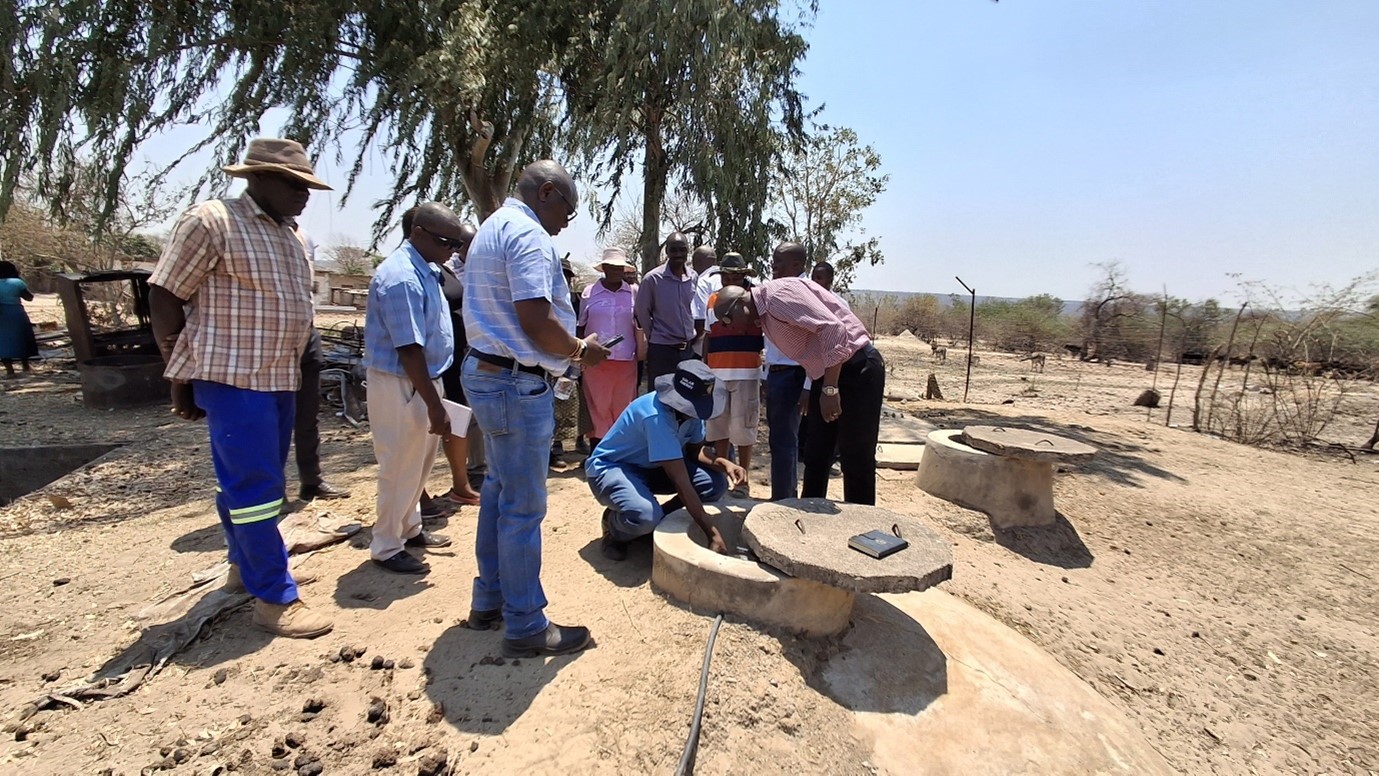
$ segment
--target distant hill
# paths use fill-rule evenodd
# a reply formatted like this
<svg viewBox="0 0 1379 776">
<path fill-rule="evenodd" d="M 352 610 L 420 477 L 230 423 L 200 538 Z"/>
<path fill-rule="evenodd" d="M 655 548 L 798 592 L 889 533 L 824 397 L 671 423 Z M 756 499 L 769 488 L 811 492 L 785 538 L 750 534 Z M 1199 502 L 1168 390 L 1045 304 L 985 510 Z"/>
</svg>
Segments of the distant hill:
<svg viewBox="0 0 1379 776">
<path fill-rule="evenodd" d="M 929 296 L 935 298 L 942 307 L 950 307 L 953 294 L 943 294 L 927 292 L 884 291 L 869 289 L 853 289 L 848 292 L 848 296 L 852 299 L 860 302 L 864 299 L 877 299 L 888 296 L 903 299 L 914 296 Z M 1062 315 L 1076 317 L 1080 316 L 1085 303 L 1080 300 L 1064 300 L 1063 305 Z M 977 295 L 976 300 L 978 307 L 987 302 L 1019 302 L 1020 298 L 1001 297 Z"/>
</svg>

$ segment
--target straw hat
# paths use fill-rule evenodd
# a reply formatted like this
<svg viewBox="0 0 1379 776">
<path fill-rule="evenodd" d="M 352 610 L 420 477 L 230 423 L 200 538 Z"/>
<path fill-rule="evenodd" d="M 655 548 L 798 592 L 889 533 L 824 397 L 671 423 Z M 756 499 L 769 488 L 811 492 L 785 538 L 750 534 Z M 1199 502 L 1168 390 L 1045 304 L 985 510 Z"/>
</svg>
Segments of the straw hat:
<svg viewBox="0 0 1379 776">
<path fill-rule="evenodd" d="M 619 248 L 608 248 L 603 251 L 601 261 L 593 266 L 595 270 L 602 270 L 606 266 L 618 266 L 630 270 L 636 267 L 627 259 L 625 251 Z"/>
<path fill-rule="evenodd" d="M 250 141 L 243 163 L 223 166 L 222 170 L 232 177 L 244 177 L 253 173 L 269 172 L 286 174 L 299 180 L 312 189 L 331 190 L 330 186 L 316 176 L 312 165 L 302 145 L 296 141 L 273 138 L 258 138 Z"/>
</svg>

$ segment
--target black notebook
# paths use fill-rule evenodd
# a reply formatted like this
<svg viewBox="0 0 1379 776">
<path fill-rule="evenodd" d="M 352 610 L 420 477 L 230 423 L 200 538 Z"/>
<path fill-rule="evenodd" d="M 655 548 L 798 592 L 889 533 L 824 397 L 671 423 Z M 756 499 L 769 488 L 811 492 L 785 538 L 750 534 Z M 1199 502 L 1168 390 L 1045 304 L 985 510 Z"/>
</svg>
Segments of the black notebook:
<svg viewBox="0 0 1379 776">
<path fill-rule="evenodd" d="M 851 537 L 848 543 L 851 548 L 875 558 L 881 559 L 907 548 L 909 543 L 904 539 L 879 530 L 873 530 L 868 532 Z"/>
</svg>

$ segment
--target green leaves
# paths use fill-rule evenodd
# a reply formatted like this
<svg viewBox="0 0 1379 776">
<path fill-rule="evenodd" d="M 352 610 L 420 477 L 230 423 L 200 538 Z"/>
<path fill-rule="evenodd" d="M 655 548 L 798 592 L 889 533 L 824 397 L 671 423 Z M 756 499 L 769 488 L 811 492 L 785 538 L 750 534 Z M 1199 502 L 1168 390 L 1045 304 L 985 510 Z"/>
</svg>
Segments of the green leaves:
<svg viewBox="0 0 1379 776">
<path fill-rule="evenodd" d="M 881 157 L 870 145 L 862 146 L 854 130 L 817 125 L 812 136 L 785 159 L 773 182 L 772 217 L 769 227 L 772 236 L 780 240 L 797 240 L 806 246 L 811 263 L 830 261 L 835 266 L 835 289 L 847 290 L 854 276 L 856 267 L 864 263 L 874 266 L 884 261 L 878 238 L 862 239 L 866 234 L 861 226 L 863 213 L 886 188 L 890 176 L 880 173 Z"/>
<path fill-rule="evenodd" d="M 807 45 L 799 32 L 815 12 L 815 5 L 771 0 L 550 0 L 540 3 L 512 0 L 290 0 L 169 0 L 156 4 L 127 0 L 14 0 L 11 14 L 0 14 L 0 93 L 4 110 L 0 112 L 0 217 L 8 209 L 21 178 L 31 177 L 50 211 L 61 221 L 79 167 L 100 171 L 101 219 L 110 219 L 118 200 L 126 167 L 140 145 L 187 124 L 204 131 L 182 157 L 209 147 L 215 158 L 199 185 L 220 184 L 219 164 L 236 160 L 270 109 L 287 111 L 280 132 L 348 166 L 344 197 L 352 196 L 366 161 L 381 158 L 394 172 L 393 186 L 377 198 L 379 236 L 399 209 L 422 197 L 470 203 L 481 217 L 497 208 L 523 164 L 548 155 L 564 158 L 616 192 L 629 172 L 642 172 L 647 209 L 656 208 L 671 182 L 706 204 L 717 237 L 752 255 L 765 249 L 763 222 L 770 174 L 783 152 L 803 139 L 803 100 L 794 83 Z"/>
</svg>

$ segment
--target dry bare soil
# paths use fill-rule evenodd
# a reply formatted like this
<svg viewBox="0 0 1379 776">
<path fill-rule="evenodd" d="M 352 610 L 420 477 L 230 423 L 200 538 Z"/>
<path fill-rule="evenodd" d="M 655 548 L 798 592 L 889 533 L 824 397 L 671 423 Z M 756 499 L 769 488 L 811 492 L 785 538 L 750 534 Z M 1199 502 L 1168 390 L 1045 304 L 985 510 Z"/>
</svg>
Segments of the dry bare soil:
<svg viewBox="0 0 1379 776">
<path fill-rule="evenodd" d="M 1055 496 L 1063 517 L 1054 528 L 994 534 L 984 516 L 919 494 L 910 473 L 884 473 L 879 504 L 921 517 L 954 544 L 954 578 L 944 587 L 1028 636 L 1125 711 L 1169 762 L 1184 773 L 1373 773 L 1379 770 L 1379 537 L 1379 458 L 1257 450 L 1171 427 L 1128 404 L 1151 378 L 1139 365 L 1104 367 L 1051 359 L 1043 375 L 1011 356 L 983 352 L 965 405 L 959 358 L 937 366 L 916 340 L 884 339 L 893 388 L 917 392 L 935 371 L 949 401 L 893 401 L 887 407 L 949 427 L 983 421 L 1053 430 L 1098 446 L 1103 454 L 1058 475 Z M 0 740 L 0 773 L 137 773 L 154 766 L 176 773 L 268 773 L 317 761 L 327 773 L 416 773 L 440 758 L 462 773 L 670 773 L 681 754 L 710 620 L 662 598 L 649 586 L 650 549 L 639 546 L 626 564 L 606 562 L 597 551 L 598 509 L 576 469 L 550 477 L 544 576 L 554 620 L 591 626 L 598 646 L 580 655 L 548 660 L 502 660 L 498 633 L 462 630 L 472 574 L 473 509 L 466 509 L 439 529 L 456 539 L 453 550 L 432 553 L 428 578 L 399 578 L 371 567 L 361 537 L 307 558 L 306 601 L 334 616 L 336 630 L 315 642 L 272 640 L 252 629 L 243 608 L 215 621 L 159 674 L 128 697 L 41 712 Z M 135 615 L 223 557 L 204 427 L 172 421 L 160 407 L 109 413 L 83 409 L 74 373 L 49 364 L 35 377 L 3 384 L 0 419 L 6 447 L 96 441 L 122 444 L 118 451 L 0 510 L 0 711 L 9 721 L 26 702 L 91 672 L 140 635 Z M 835 641 L 801 639 L 729 619 L 718 640 L 699 760 L 700 773 L 864 774 L 874 772 L 868 742 L 819 678 L 826 661 L 845 658 Z M 376 469 L 367 433 L 323 417 L 327 475 L 354 495 L 327 508 L 337 517 L 371 523 Z M 1377 395 L 1372 385 L 1358 385 L 1334 438 L 1352 445 L 1365 438 Z M 755 494 L 766 493 L 764 454 L 753 469 Z M 386 722 L 366 720 L 373 698 L 387 704 Z M 367 649 L 359 661 L 332 660 L 344 646 Z M 392 669 L 371 670 L 374 655 L 395 661 Z M 302 715 L 307 700 L 320 701 L 319 714 Z M 447 484 L 438 465 L 432 488 Z"/>
</svg>

